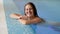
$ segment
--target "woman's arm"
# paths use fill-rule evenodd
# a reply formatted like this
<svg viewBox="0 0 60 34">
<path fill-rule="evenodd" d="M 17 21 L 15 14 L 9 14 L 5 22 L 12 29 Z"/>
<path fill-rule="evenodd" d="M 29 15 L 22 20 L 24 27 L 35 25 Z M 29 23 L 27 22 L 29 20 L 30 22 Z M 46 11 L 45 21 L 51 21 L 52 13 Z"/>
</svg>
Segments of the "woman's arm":
<svg viewBox="0 0 60 34">
<path fill-rule="evenodd" d="M 11 19 L 12 18 L 16 18 L 16 19 L 20 18 L 21 15 L 19 14 L 17 14 L 13 13 L 15 14 L 10 14 Z"/>
<path fill-rule="evenodd" d="M 37 17 L 31 20 L 19 19 L 19 21 L 23 24 L 34 24 L 42 22 L 41 21 L 41 19 Z"/>
<path fill-rule="evenodd" d="M 11 19 L 12 18 L 19 19 L 26 19 L 28 17 L 24 15 L 25 16 L 19 15 L 21 14 L 17 14 L 13 13 L 15 14 L 10 14 Z"/>
</svg>

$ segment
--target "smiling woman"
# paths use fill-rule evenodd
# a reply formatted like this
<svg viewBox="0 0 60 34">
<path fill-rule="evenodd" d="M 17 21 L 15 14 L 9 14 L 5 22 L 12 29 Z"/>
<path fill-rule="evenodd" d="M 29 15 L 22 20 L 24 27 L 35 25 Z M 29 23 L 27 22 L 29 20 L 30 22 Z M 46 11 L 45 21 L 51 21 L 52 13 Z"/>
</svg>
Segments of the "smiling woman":
<svg viewBox="0 0 60 34">
<path fill-rule="evenodd" d="M 35 5 L 31 2 L 29 2 L 23 7 L 25 7 L 24 10 L 25 15 L 24 16 L 17 14 L 11 14 L 10 17 L 19 19 L 19 21 L 23 24 L 33 24 L 40 23 L 42 21 L 41 18 L 38 17 L 37 12 Z"/>
</svg>

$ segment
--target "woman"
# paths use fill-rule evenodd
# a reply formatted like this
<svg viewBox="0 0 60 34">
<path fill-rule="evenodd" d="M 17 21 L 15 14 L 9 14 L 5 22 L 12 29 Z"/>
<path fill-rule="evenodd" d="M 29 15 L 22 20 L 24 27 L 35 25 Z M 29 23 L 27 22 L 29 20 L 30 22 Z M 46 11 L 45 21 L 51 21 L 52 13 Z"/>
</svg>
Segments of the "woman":
<svg viewBox="0 0 60 34">
<path fill-rule="evenodd" d="M 31 2 L 27 3 L 24 7 L 24 11 L 25 15 L 23 16 L 19 14 L 11 14 L 10 17 L 18 19 L 22 24 L 31 24 L 40 23 L 41 21 L 41 20 L 37 14 L 37 11 L 35 5 L 32 3 Z"/>
<path fill-rule="evenodd" d="M 33 30 L 34 29 L 34 31 L 35 31 L 36 25 L 35 24 L 42 22 L 41 18 L 39 18 L 39 16 L 37 15 L 37 11 L 35 5 L 32 2 L 27 3 L 26 5 L 24 6 L 24 13 L 26 14 L 22 16 L 22 15 L 19 14 L 16 14 L 15 13 L 10 15 L 10 17 L 18 19 L 19 22 L 25 25 L 27 25 L 30 24 L 28 28 L 32 28 L 32 29 L 29 29 L 29 30 Z M 28 32 L 28 33 L 30 33 Z M 35 32 L 34 33 L 35 34 Z M 27 27 L 27 26 L 26 26 Z M 31 27 L 30 27 L 31 26 Z M 24 27 L 23 27 L 24 28 Z M 25 28 L 26 29 L 26 28 Z M 27 30 L 28 31 L 28 30 Z"/>
</svg>

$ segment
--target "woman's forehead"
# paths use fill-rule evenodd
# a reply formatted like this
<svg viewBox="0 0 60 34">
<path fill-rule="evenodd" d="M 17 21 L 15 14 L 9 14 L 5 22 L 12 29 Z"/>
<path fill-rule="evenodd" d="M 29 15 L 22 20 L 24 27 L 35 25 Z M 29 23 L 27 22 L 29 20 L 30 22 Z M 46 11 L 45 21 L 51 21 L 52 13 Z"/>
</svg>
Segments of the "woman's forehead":
<svg viewBox="0 0 60 34">
<path fill-rule="evenodd" d="M 32 6 L 28 5 L 24 8 L 26 9 L 30 8 L 28 9 L 34 9 Z"/>
<path fill-rule="evenodd" d="M 29 7 L 28 8 L 33 6 L 30 5 L 26 5 L 25 7 Z"/>
</svg>

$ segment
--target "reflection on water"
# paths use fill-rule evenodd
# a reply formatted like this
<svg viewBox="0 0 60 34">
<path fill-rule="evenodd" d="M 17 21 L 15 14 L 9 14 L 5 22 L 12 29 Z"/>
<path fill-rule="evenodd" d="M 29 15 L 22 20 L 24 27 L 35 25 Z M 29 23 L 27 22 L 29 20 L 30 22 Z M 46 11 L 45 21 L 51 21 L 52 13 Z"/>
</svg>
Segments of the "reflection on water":
<svg viewBox="0 0 60 34">
<path fill-rule="evenodd" d="M 50 23 L 49 21 L 49 24 L 46 20 L 46 22 L 40 24 L 40 27 L 42 24 L 42 26 L 51 28 L 55 31 L 56 31 L 60 32 L 60 23 Z"/>
<path fill-rule="evenodd" d="M 59 31 L 60 33 L 60 27 L 58 26 L 53 26 L 51 27 L 55 30 L 53 31 Z"/>
</svg>

